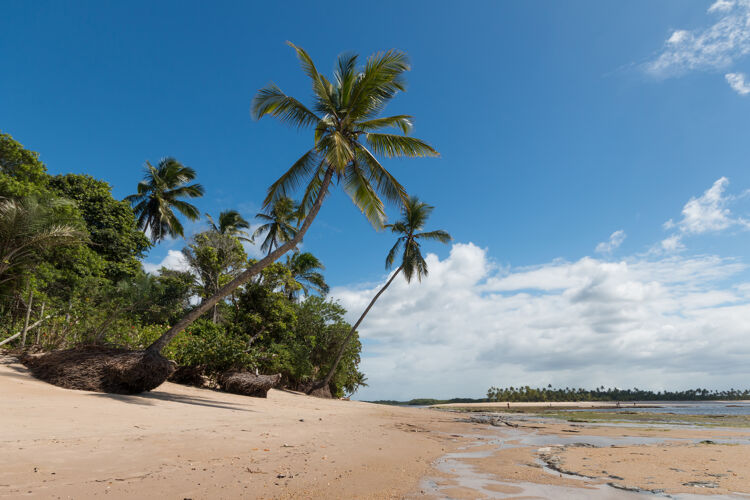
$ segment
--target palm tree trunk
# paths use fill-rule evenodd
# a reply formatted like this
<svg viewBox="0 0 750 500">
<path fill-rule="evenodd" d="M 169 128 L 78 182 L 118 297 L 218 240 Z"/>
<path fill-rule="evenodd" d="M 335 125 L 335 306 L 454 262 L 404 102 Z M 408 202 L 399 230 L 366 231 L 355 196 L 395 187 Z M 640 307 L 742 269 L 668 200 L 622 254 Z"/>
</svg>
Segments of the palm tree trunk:
<svg viewBox="0 0 750 500">
<path fill-rule="evenodd" d="M 321 381 L 312 385 L 308 392 L 309 393 L 317 389 L 327 386 L 330 382 L 339 364 L 348 345 L 356 330 L 382 293 L 386 290 L 403 268 L 401 265 L 372 299 L 367 307 L 357 321 L 352 327 L 346 338 L 341 345 L 334 362 L 325 378 Z"/>
<path fill-rule="evenodd" d="M 37 330 L 36 336 L 35 345 L 39 345 L 40 341 L 41 328 Z M 39 317 L 44 317 L 44 313 L 46 302 L 47 301 L 43 301 L 41 307 L 41 309 Z"/>
<path fill-rule="evenodd" d="M 33 290 L 31 290 L 29 294 L 29 300 L 27 308 L 24 325 L 22 332 L 22 348 L 25 348 L 26 341 L 29 322 L 32 308 L 33 300 Z"/>
<path fill-rule="evenodd" d="M 31 330 L 41 324 L 45 320 L 53 316 L 51 315 L 47 315 L 49 316 L 43 317 L 34 323 L 28 326 L 26 329 L 27 332 Z M 0 346 L 10 342 L 15 339 L 21 336 L 23 332 L 23 330 L 1 341 L 0 342 Z"/>
<path fill-rule="evenodd" d="M 150 345 L 146 350 L 150 352 L 160 352 L 176 335 L 210 309 L 223 298 L 239 287 L 298 244 L 317 215 L 328 190 L 333 174 L 333 169 L 329 167 L 326 172 L 319 191 L 318 197 L 307 216 L 300 230 L 294 238 L 278 248 L 249 268 L 244 271 L 234 279 L 222 287 L 212 296 L 206 299 L 197 307 L 187 314 L 164 334 Z"/>
</svg>

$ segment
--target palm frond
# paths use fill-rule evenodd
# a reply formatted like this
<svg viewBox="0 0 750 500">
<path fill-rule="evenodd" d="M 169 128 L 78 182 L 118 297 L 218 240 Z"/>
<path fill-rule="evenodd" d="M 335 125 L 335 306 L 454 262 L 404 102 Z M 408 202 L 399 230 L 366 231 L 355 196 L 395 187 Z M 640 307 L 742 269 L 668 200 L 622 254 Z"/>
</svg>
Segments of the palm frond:
<svg viewBox="0 0 750 500">
<path fill-rule="evenodd" d="M 386 217 L 384 207 L 382 202 L 373 189 L 371 185 L 363 175 L 362 171 L 359 167 L 357 162 L 354 162 L 346 169 L 343 186 L 345 191 L 349 196 L 353 202 L 361 211 L 376 230 L 382 229 L 384 225 Z"/>
<path fill-rule="evenodd" d="M 286 43 L 295 50 L 301 66 L 304 72 L 311 78 L 313 86 L 313 91 L 319 103 L 319 108 L 321 111 L 335 114 L 336 110 L 335 104 L 331 92 L 331 84 L 321 76 L 317 70 L 312 59 L 305 50 L 295 45 L 291 42 Z"/>
<path fill-rule="evenodd" d="M 263 207 L 267 207 L 280 198 L 287 196 L 296 190 L 302 182 L 308 179 L 312 176 L 319 161 L 319 157 L 315 149 L 311 149 L 301 157 L 277 180 L 269 187 L 267 195 L 263 203 Z"/>
<path fill-rule="evenodd" d="M 298 218 L 300 221 L 305 218 L 308 213 L 319 196 L 327 196 L 328 193 L 320 193 L 320 189 L 323 183 L 326 171 L 326 168 L 321 165 L 316 173 L 312 178 L 306 188 L 298 208 Z"/>
<path fill-rule="evenodd" d="M 337 70 L 335 74 L 335 78 L 337 86 L 337 103 L 340 108 L 345 108 L 350 104 L 352 88 L 356 80 L 356 64 L 358 57 L 356 54 L 344 54 L 339 57 L 337 64 Z"/>
<path fill-rule="evenodd" d="M 420 139 L 412 137 L 378 133 L 365 133 L 365 139 L 370 145 L 374 153 L 382 155 L 389 158 L 398 157 L 435 157 L 440 154 L 428 144 Z"/>
<path fill-rule="evenodd" d="M 412 130 L 413 126 L 412 121 L 413 117 L 409 115 L 394 115 L 396 116 L 385 117 L 364 121 L 357 122 L 356 125 L 357 131 L 370 132 L 378 130 L 387 127 L 399 128 L 404 134 L 408 134 Z"/>
<path fill-rule="evenodd" d="M 451 235 L 445 231 L 441 230 L 432 231 L 416 234 L 415 238 L 421 239 L 432 240 L 437 241 L 443 243 L 449 243 L 452 239 Z"/>
<path fill-rule="evenodd" d="M 394 50 L 390 50 L 384 53 L 378 53 L 369 57 L 363 72 L 355 84 L 352 93 L 352 100 L 347 118 L 352 121 L 358 121 L 376 116 L 390 99 L 399 91 L 405 90 L 405 82 L 402 75 L 409 70 L 408 58 L 405 53 Z"/>
<path fill-rule="evenodd" d="M 294 98 L 286 95 L 281 89 L 274 84 L 271 84 L 266 87 L 258 91 L 251 104 L 251 114 L 255 119 L 259 119 L 266 115 L 274 116 L 284 123 L 288 123 L 300 128 L 313 125 L 321 119 L 300 102 Z"/>
<path fill-rule="evenodd" d="M 396 242 L 387 255 L 385 263 L 386 270 L 392 268 L 393 264 L 395 260 L 396 253 L 398 252 L 400 248 L 404 238 L 397 238 Z"/>
<path fill-rule="evenodd" d="M 196 220 L 200 217 L 200 213 L 197 207 L 191 204 L 181 200 L 173 200 L 171 203 L 174 208 L 175 208 L 182 214 L 191 220 Z M 174 224 L 170 219 L 170 227 Z M 177 220 L 175 216 L 175 221 Z"/>
<path fill-rule="evenodd" d="M 204 213 L 204 215 L 208 221 L 210 226 L 211 226 L 211 229 L 217 232 L 221 231 L 209 213 Z"/>
<path fill-rule="evenodd" d="M 368 149 L 360 143 L 356 143 L 357 159 L 368 172 L 370 180 L 375 183 L 375 190 L 379 193 L 389 202 L 401 207 L 408 198 L 405 188 L 388 172 Z"/>
<path fill-rule="evenodd" d="M 319 148 L 325 156 L 326 163 L 335 169 L 339 175 L 354 158 L 354 152 L 348 140 L 337 130 L 336 130 L 322 138 L 319 144 Z"/>
<path fill-rule="evenodd" d="M 173 198 L 178 197 L 186 196 L 191 198 L 202 197 L 205 191 L 204 187 L 200 184 L 192 184 L 194 185 L 184 186 L 178 187 L 165 192 L 165 196 Z"/>
</svg>

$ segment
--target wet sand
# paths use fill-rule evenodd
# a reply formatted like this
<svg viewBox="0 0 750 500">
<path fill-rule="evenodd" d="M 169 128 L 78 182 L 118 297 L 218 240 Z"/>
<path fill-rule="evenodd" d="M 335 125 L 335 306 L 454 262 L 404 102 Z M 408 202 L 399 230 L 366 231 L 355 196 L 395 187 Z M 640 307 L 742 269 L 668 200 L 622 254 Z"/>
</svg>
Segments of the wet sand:
<svg viewBox="0 0 750 500">
<path fill-rule="evenodd" d="M 468 415 L 444 411 L 390 407 L 350 401 L 322 400 L 284 391 L 270 391 L 268 399 L 257 399 L 167 383 L 146 395 L 122 396 L 61 389 L 32 378 L 22 366 L 5 358 L 0 364 L 0 498 L 14 498 L 272 498 L 637 498 L 645 494 L 619 490 L 610 486 L 660 490 L 670 493 L 750 493 L 747 460 L 750 455 L 750 429 L 632 427 L 559 423 L 529 419 L 499 426 L 465 421 Z M 699 443 L 707 438 L 717 443 Z"/>
</svg>

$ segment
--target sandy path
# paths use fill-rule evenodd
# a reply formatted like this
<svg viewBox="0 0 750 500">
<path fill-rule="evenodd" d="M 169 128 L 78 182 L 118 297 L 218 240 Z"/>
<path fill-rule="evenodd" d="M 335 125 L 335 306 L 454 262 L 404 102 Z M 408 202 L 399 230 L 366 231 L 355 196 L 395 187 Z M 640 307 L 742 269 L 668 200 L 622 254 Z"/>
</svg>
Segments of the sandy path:
<svg viewBox="0 0 750 500">
<path fill-rule="evenodd" d="M 25 368 L 6 359 L 0 366 L 0 497 L 87 498 L 106 496 L 110 498 L 356 498 L 399 498 L 417 489 L 420 478 L 428 473 L 431 464 L 450 444 L 442 433 L 421 431 L 450 426 L 453 417 L 436 412 L 387 407 L 355 402 L 317 399 L 280 391 L 270 391 L 268 399 L 257 399 L 167 383 L 151 393 L 140 396 L 122 396 L 61 389 L 29 377 Z"/>
</svg>

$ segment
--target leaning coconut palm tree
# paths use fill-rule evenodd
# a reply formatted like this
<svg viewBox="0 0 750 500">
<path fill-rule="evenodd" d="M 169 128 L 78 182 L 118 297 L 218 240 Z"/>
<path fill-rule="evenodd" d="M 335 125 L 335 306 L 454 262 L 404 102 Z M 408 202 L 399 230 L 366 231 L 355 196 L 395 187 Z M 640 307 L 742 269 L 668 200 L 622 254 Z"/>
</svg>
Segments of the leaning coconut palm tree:
<svg viewBox="0 0 750 500">
<path fill-rule="evenodd" d="M 137 193 L 126 197 L 125 200 L 131 203 L 137 218 L 138 227 L 151 237 L 152 242 L 158 243 L 168 236 L 175 237 L 184 236 L 184 229 L 174 210 L 176 210 L 190 220 L 198 220 L 200 211 L 193 205 L 181 199 L 201 197 L 205 191 L 200 184 L 187 185 L 197 176 L 195 170 L 183 165 L 174 158 L 169 157 L 161 160 L 156 167 L 146 162 L 144 180 L 138 184 Z"/>
<path fill-rule="evenodd" d="M 309 252 L 305 252 L 301 253 L 298 251 L 290 255 L 287 255 L 285 265 L 290 270 L 292 277 L 294 286 L 290 286 L 285 290 L 287 295 L 290 300 L 295 300 L 297 292 L 301 290 L 305 296 L 309 295 L 312 289 L 322 295 L 328 294 L 329 287 L 325 281 L 324 276 L 318 271 L 326 268 L 319 259 Z"/>
<path fill-rule="evenodd" d="M 294 201 L 288 197 L 281 197 L 274 200 L 267 213 L 258 213 L 255 217 L 265 222 L 253 234 L 253 239 L 265 234 L 266 236 L 261 245 L 261 250 L 268 255 L 275 249 L 281 245 L 290 241 L 296 236 L 298 230 L 295 222 L 299 221 L 299 211 Z"/>
<path fill-rule="evenodd" d="M 434 207 L 422 202 L 416 197 L 412 196 L 407 201 L 402 212 L 402 217 L 398 222 L 386 226 L 394 233 L 400 235 L 387 255 L 385 264 L 387 269 L 392 268 L 397 254 L 403 247 L 400 265 L 372 299 L 362 314 L 353 326 L 339 349 L 336 357 L 325 378 L 311 386 L 307 393 L 313 393 L 328 386 L 348 345 L 357 329 L 380 296 L 390 285 L 399 273 L 403 272 L 404 277 L 408 284 L 415 277 L 419 281 L 428 274 L 427 264 L 421 253 L 420 242 L 432 240 L 447 243 L 451 241 L 451 237 L 446 231 L 440 230 L 421 232 Z"/>
<path fill-rule="evenodd" d="M 245 219 L 241 215 L 237 210 L 227 210 L 220 213 L 218 221 L 218 225 L 208 213 L 204 213 L 207 220 L 208 220 L 212 230 L 223 235 L 231 236 L 243 241 L 252 242 L 252 238 L 248 237 L 248 233 L 244 229 L 250 228 L 250 223 Z"/>
<path fill-rule="evenodd" d="M 394 50 L 370 56 L 363 68 L 357 66 L 357 55 L 340 56 L 332 81 L 321 75 L 306 52 L 290 43 L 312 84 L 313 100 L 312 110 L 273 84 L 260 90 L 252 102 L 252 114 L 257 119 L 270 115 L 297 128 L 311 128 L 314 132 L 314 146 L 302 155 L 269 189 L 263 207 L 269 207 L 279 198 L 289 196 L 300 187 L 305 186 L 300 208 L 305 217 L 295 236 L 258 261 L 185 316 L 147 348 L 149 352 L 160 352 L 172 338 L 238 287 L 245 283 L 274 261 L 299 244 L 318 213 L 333 180 L 337 181 L 375 227 L 382 227 L 384 220 L 384 204 L 380 197 L 401 207 L 407 198 L 405 190 L 377 159 L 377 155 L 388 158 L 438 156 L 437 152 L 425 142 L 407 135 L 412 126 L 410 115 L 400 115 L 385 117 L 380 116 L 388 102 L 400 91 L 405 89 L 404 73 L 409 69 L 406 53 Z M 404 134 L 382 132 L 390 127 Z"/>
</svg>

